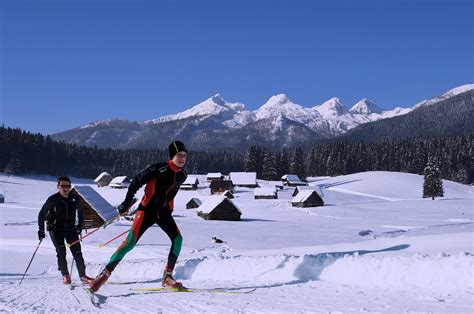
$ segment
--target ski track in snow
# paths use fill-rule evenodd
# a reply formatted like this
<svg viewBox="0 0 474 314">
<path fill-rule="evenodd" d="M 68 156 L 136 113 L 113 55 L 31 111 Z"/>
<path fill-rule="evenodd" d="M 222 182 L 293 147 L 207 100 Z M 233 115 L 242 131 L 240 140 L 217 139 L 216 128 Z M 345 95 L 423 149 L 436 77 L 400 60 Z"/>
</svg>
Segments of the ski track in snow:
<svg viewBox="0 0 474 314">
<path fill-rule="evenodd" d="M 256 291 L 249 294 L 233 294 L 201 292 L 174 292 L 156 293 L 133 291 L 134 288 L 159 287 L 169 248 L 168 240 L 157 227 L 150 228 L 138 244 L 119 265 L 106 285 L 96 295 L 99 305 L 95 307 L 81 284 L 71 290 L 63 285 L 57 270 L 54 248 L 49 240 L 42 244 L 35 260 L 22 285 L 18 286 L 23 271 L 37 243 L 35 221 L 38 208 L 33 208 L 31 198 L 39 206 L 55 182 L 1 177 L 21 183 L 15 191 L 15 203 L 0 204 L 0 214 L 4 213 L 0 227 L 1 264 L 0 281 L 0 311 L 13 313 L 54 312 L 158 313 L 163 312 L 195 313 L 200 312 L 226 313 L 233 312 L 433 312 L 474 313 L 474 264 L 472 194 L 468 187 L 452 183 L 446 184 L 446 198 L 439 201 L 416 199 L 413 190 L 420 187 L 420 177 L 415 175 L 372 172 L 331 179 L 328 186 L 319 189 L 328 206 L 313 208 L 292 208 L 289 203 L 293 189 L 280 190 L 278 200 L 254 201 L 251 189 L 239 188 L 235 200 L 243 212 L 243 222 L 202 221 L 190 210 L 181 209 L 191 196 L 207 197 L 208 188 L 178 194 L 175 216 L 185 235 L 185 244 L 175 269 L 175 277 L 189 287 L 231 289 L 256 287 Z M 98 275 L 120 240 L 103 249 L 96 245 L 128 229 L 131 222 L 122 221 L 89 238 L 82 244 L 88 275 Z M 100 189 L 111 203 L 120 203 L 124 191 Z M 215 234 L 227 242 L 219 245 L 207 242 Z M 386 191 L 382 189 L 384 177 L 394 181 Z M 394 186 L 400 189 L 400 198 L 390 189 Z M 78 281 L 77 272 L 73 271 L 73 283 Z M 361 238 L 358 234 L 362 229 L 367 237 Z M 353 191 L 349 188 L 359 189 L 365 193 Z"/>
</svg>

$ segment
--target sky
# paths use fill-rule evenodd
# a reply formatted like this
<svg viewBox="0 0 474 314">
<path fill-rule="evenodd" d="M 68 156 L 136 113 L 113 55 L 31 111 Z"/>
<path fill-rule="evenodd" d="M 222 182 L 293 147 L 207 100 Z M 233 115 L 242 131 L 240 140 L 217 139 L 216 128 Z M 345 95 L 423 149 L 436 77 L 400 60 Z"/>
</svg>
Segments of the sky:
<svg viewBox="0 0 474 314">
<path fill-rule="evenodd" d="M 256 110 L 275 94 L 284 93 L 303 107 L 312 107 L 337 96 L 347 108 L 366 97 L 383 108 L 410 107 L 420 101 L 439 95 L 452 88 L 473 82 L 473 2 L 465 0 L 399 0 L 271 1 L 267 0 L 215 1 L 82 0 L 44 1 L 0 0 L 0 124 L 49 135 L 99 120 L 114 118 L 142 121 L 184 111 L 219 92 L 228 102 L 241 102 L 250 110 Z"/>
</svg>

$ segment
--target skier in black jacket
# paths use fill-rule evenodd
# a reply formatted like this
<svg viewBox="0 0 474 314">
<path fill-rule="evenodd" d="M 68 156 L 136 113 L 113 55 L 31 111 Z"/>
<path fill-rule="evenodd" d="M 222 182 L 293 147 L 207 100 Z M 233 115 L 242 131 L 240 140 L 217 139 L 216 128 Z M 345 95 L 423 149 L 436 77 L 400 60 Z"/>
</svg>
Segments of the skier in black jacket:
<svg viewBox="0 0 474 314">
<path fill-rule="evenodd" d="M 172 216 L 173 206 L 173 201 L 181 184 L 186 180 L 187 174 L 182 168 L 185 164 L 187 160 L 187 150 L 184 144 L 179 141 L 174 141 L 169 146 L 169 154 L 170 160 L 166 162 L 152 164 L 136 175 L 128 189 L 125 199 L 118 209 L 120 214 L 125 214 L 128 210 L 136 193 L 142 186 L 146 184 L 145 193 L 140 203 L 131 229 L 127 237 L 112 256 L 102 272 L 89 285 L 91 291 L 96 292 L 107 280 L 117 265 L 130 250 L 132 250 L 140 238 L 149 227 L 156 223 L 168 236 L 171 241 L 171 246 L 163 275 L 162 286 L 167 287 L 179 288 L 183 285 L 172 277 L 172 273 L 181 249 L 183 239 L 174 219 Z"/>
<path fill-rule="evenodd" d="M 65 242 L 71 243 L 77 240 L 82 230 L 83 216 L 83 210 L 78 198 L 71 192 L 71 181 L 68 177 L 60 176 L 57 180 L 57 184 L 58 192 L 50 196 L 44 204 L 41 209 L 38 216 L 38 238 L 41 240 L 45 238 L 45 219 L 47 223 L 47 230 L 56 249 L 58 266 L 58 270 L 63 274 L 63 284 L 71 284 L 71 278 L 67 267 Z M 83 283 L 89 283 L 92 279 L 85 274 L 85 265 L 81 250 L 80 242 L 78 242 L 70 247 L 80 278 Z M 77 209 L 78 222 L 76 226 L 76 211 Z"/>
</svg>

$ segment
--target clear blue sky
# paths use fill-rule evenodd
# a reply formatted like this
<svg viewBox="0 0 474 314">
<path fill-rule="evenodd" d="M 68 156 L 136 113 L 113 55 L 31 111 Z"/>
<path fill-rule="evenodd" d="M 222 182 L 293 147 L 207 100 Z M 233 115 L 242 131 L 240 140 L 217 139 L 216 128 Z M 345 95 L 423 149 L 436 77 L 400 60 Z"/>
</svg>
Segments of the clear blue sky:
<svg viewBox="0 0 474 314">
<path fill-rule="evenodd" d="M 368 98 L 384 108 L 413 106 L 417 102 L 440 94 L 451 88 L 473 82 L 473 0 L 408 0 L 258 1 L 208 1 L 82 0 L 44 1 L 0 0 L 1 45 L 0 50 L 0 124 L 48 134 L 76 127 L 89 122 L 115 117 L 133 120 L 146 120 L 182 111 L 220 92 L 226 100 L 243 102 L 249 109 L 256 109 L 276 93 L 285 93 L 297 103 L 305 107 L 318 105 L 332 97 L 339 97 L 348 108 L 362 98 Z"/>
</svg>

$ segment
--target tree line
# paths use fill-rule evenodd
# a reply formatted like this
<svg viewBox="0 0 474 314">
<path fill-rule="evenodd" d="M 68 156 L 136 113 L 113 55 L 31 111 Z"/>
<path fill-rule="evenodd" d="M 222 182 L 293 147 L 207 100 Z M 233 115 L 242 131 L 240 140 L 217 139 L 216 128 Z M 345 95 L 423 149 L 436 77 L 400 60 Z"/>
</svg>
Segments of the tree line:
<svg viewBox="0 0 474 314">
<path fill-rule="evenodd" d="M 189 161 L 186 167 L 188 173 L 205 174 L 210 172 L 255 171 L 258 178 L 269 180 L 279 180 L 283 174 L 295 174 L 304 179 L 309 176 L 334 176 L 366 171 L 374 171 L 378 170 L 415 173 L 421 175 L 430 158 L 439 168 L 443 178 L 471 185 L 474 179 L 473 159 L 473 136 L 463 136 L 436 138 L 411 138 L 392 140 L 383 140 L 375 143 L 336 141 L 316 143 L 307 147 L 299 147 L 277 151 L 251 144 L 243 153 L 191 151 Z M 52 140 L 50 136 L 35 134 L 14 128 L 0 127 L 0 171 L 12 174 L 31 174 L 64 175 L 87 178 L 94 178 L 105 170 L 114 176 L 125 175 L 132 177 L 150 163 L 168 160 L 168 150 L 149 149 L 145 150 L 131 149 L 122 150 L 93 148 Z"/>
</svg>

